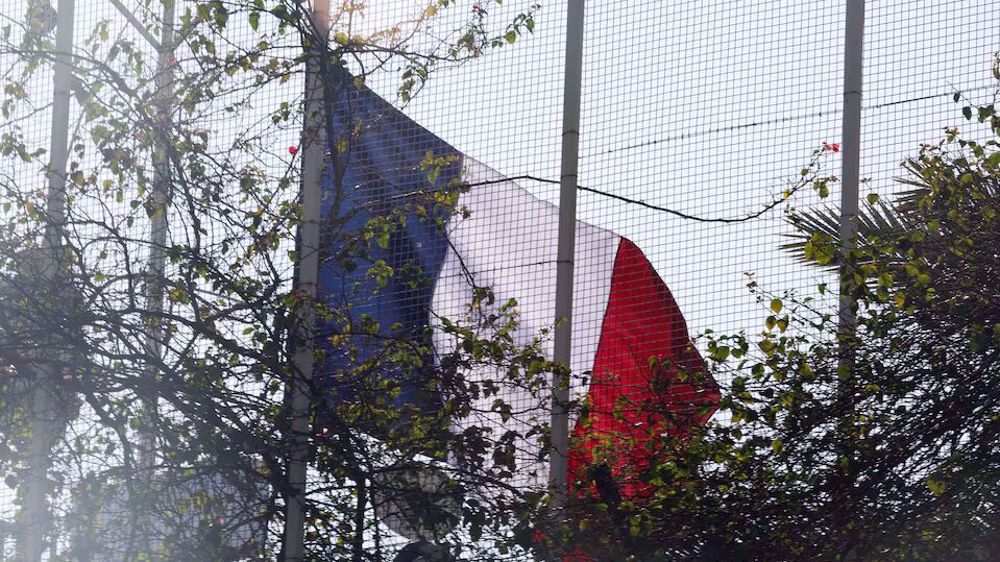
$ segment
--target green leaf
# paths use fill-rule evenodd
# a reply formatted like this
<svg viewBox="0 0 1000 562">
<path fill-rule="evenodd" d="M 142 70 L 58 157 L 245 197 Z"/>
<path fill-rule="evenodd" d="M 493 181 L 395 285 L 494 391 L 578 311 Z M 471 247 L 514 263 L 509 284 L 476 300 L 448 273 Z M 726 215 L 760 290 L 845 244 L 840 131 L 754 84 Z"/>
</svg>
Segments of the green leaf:
<svg viewBox="0 0 1000 562">
<path fill-rule="evenodd" d="M 936 496 L 942 495 L 945 491 L 947 487 L 945 483 L 929 477 L 926 481 L 928 487 L 932 494 Z"/>
<path fill-rule="evenodd" d="M 256 11 L 250 13 L 248 17 L 249 23 L 251 27 L 256 32 L 258 29 L 260 17 L 260 13 Z"/>
<path fill-rule="evenodd" d="M 783 302 L 779 299 L 776 298 L 771 300 L 770 307 L 772 311 L 776 314 L 780 313 L 783 308 Z"/>
<path fill-rule="evenodd" d="M 727 360 L 730 355 L 730 348 L 727 346 L 721 345 L 713 347 L 710 351 L 710 358 L 718 362 L 722 362 Z"/>
<path fill-rule="evenodd" d="M 225 27 L 229 17 L 229 13 L 227 8 L 221 2 L 217 3 L 215 8 L 214 19 L 217 25 L 221 28 Z"/>
<path fill-rule="evenodd" d="M 770 316 L 766 319 L 765 324 L 768 330 L 773 330 L 775 327 L 777 323 L 777 319 L 774 315 Z"/>
</svg>

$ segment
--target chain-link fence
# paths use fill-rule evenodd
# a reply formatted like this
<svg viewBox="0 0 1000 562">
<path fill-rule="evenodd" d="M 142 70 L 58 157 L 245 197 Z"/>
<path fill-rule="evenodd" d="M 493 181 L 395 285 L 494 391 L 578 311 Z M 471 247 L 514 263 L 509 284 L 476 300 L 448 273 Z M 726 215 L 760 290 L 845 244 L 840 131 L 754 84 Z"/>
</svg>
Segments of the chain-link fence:
<svg viewBox="0 0 1000 562">
<path fill-rule="evenodd" d="M 664 428 L 614 413 L 624 402 L 650 401 L 700 420 L 714 385 L 705 380 L 664 401 L 646 392 L 660 360 L 668 373 L 699 369 L 706 333 L 759 332 L 773 296 L 813 297 L 817 307 L 836 312 L 836 275 L 803 265 L 785 249 L 791 210 L 837 206 L 840 185 L 813 180 L 841 176 L 845 18 L 844 1 L 720 2 L 587 2 L 586 9 L 572 361 L 572 397 L 589 409 L 586 425 L 573 416 L 571 434 L 591 452 L 570 460 L 570 470 L 602 454 L 628 479 L 634 451 L 598 452 L 593 443 L 626 437 L 643 445 Z M 405 56 L 372 50 L 344 59 L 344 69 L 326 77 L 344 86 L 363 75 L 364 93 L 342 98 L 328 135 L 326 220 L 354 204 L 372 217 L 394 215 L 383 245 L 368 224 L 358 228 L 379 247 L 347 267 L 328 250 L 320 284 L 334 302 L 389 264 L 394 275 L 416 263 L 433 282 L 408 288 L 376 282 L 375 297 L 328 324 L 326 338 L 375 318 L 374 336 L 402 333 L 427 349 L 416 354 L 436 369 L 454 358 L 468 381 L 500 388 L 480 393 L 450 427 L 452 434 L 485 427 L 488 444 L 502 450 L 509 430 L 517 433 L 507 459 L 496 457 L 489 488 L 543 489 L 549 477 L 542 428 L 549 422 L 550 400 L 529 378 L 505 379 L 506 364 L 491 364 L 482 349 L 464 349 L 460 337 L 510 336 L 512 347 L 552 357 L 567 5 L 508 0 L 432 4 L 433 9 L 403 1 L 334 6 L 334 43 L 403 41 Z M 213 293 L 215 312 L 240 301 L 245 307 L 218 328 L 249 349 L 263 349 L 280 331 L 255 330 L 254 298 L 220 297 L 210 274 L 149 293 L 150 238 L 158 211 L 150 206 L 159 158 L 186 170 L 186 149 L 199 154 L 199 170 L 213 169 L 220 191 L 188 197 L 210 210 L 166 209 L 167 249 L 203 247 L 226 263 L 232 278 L 289 293 L 295 280 L 295 231 L 281 230 L 283 206 L 297 196 L 303 82 L 299 39 L 268 17 L 281 3 L 264 1 L 262 18 L 252 2 L 224 14 L 213 2 L 177 2 L 174 58 L 157 61 L 165 8 L 158 2 L 75 2 L 76 79 L 71 89 L 69 234 L 92 276 L 86 284 L 108 310 L 132 319 L 127 334 L 148 336 L 151 328 L 134 299 L 159 298 L 182 326 L 160 350 L 166 372 L 194 372 L 211 341 L 195 335 L 212 315 L 189 307 L 188 289 Z M 987 1 L 880 2 L 866 2 L 861 157 L 862 195 L 896 193 L 901 161 L 954 126 L 969 127 L 961 108 L 994 99 L 999 84 L 991 72 L 1000 43 L 1000 5 Z M 122 392 L 121 418 L 135 420 L 124 439 L 85 396 L 64 407 L 75 415 L 58 428 L 59 466 L 51 466 L 53 531 L 45 540 L 48 559 L 76 556 L 86 542 L 93 559 L 125 559 L 110 543 L 127 543 L 129 493 L 90 485 L 96 480 L 125 483 L 123 442 L 142 447 L 143 408 L 151 398 L 102 382 L 101 392 Z M 29 217 L 45 213 L 46 175 L 53 100 L 51 51 L 56 17 L 46 1 L 0 0 L 5 98 L 0 165 L 7 239 L 40 244 Z M 176 461 L 185 470 L 170 502 L 194 506 L 171 522 L 190 535 L 211 532 L 251 539 L 222 539 L 233 557 L 279 542 L 280 529 L 267 519 L 284 505 L 266 470 L 232 488 L 217 483 L 227 478 L 197 454 Z M 0 487 L 0 557 L 12 557 L 23 525 L 26 461 L 12 457 L 30 442 L 28 428 L 12 422 L 5 439 L 5 484 Z M 233 360 L 239 394 L 225 394 L 238 418 L 230 427 L 251 426 L 282 401 L 281 393 L 260 380 L 248 355 Z M 86 370 L 114 372 L 112 379 L 145 376 L 144 362 L 122 359 L 148 353 L 144 340 L 125 350 L 126 334 L 116 334 Z M 150 135 L 163 125 L 155 102 L 165 64 L 176 82 L 168 118 L 178 144 L 162 155 Z M 5 354 L 4 415 L 16 422 L 29 398 L 24 373 Z M 176 420 L 149 447 L 201 431 L 185 407 L 162 396 L 158 415 Z M 379 353 L 355 349 L 318 363 L 317 379 L 336 389 L 340 376 Z M 411 184 L 434 171 L 438 187 L 455 180 L 446 213 L 412 202 L 427 186 Z M 332 510 L 367 493 L 318 477 Z M 368 525 L 362 548 L 401 543 L 393 525 Z M 191 278 L 179 255 L 163 255 L 165 279 Z M 223 16 L 237 22 L 208 33 L 198 27 Z M 78 514 L 88 500 L 97 519 L 82 526 Z M 171 458 L 148 472 L 174 478 Z M 481 560 L 499 556 L 493 549 L 468 547 Z M 445 47 L 458 43 L 464 49 L 458 63 Z M 222 432 L 206 440 L 218 446 L 233 434 Z M 428 218 L 440 220 L 439 229 L 418 227 Z M 186 190 L 211 189 L 174 178 Z M 366 504 L 363 517 L 383 516 Z"/>
</svg>

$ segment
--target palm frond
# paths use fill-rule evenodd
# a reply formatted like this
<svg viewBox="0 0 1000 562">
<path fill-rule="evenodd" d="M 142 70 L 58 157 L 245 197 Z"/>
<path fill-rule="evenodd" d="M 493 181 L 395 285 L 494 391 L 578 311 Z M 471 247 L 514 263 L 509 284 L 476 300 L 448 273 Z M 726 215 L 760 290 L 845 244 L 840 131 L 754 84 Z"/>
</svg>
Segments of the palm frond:
<svg viewBox="0 0 1000 562">
<path fill-rule="evenodd" d="M 795 232 L 786 235 L 791 241 L 780 246 L 781 249 L 797 256 L 802 262 L 834 268 L 839 266 L 839 260 L 836 256 L 829 264 L 818 264 L 812 259 L 805 257 L 805 246 L 817 233 L 827 238 L 838 247 L 843 246 L 840 211 L 830 205 L 825 207 L 804 212 L 792 212 L 787 219 L 795 228 Z M 866 203 L 861 208 L 857 218 L 857 242 L 864 243 L 890 239 L 906 232 L 913 222 L 908 213 L 898 206 L 892 207 L 876 201 L 874 204 Z"/>
</svg>

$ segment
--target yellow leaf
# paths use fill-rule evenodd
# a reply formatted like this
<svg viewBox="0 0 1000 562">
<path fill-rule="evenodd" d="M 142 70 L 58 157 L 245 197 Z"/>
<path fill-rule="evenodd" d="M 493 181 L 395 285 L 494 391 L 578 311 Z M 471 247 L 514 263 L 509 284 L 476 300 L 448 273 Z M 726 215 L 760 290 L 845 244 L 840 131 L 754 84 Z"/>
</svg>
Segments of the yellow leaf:
<svg viewBox="0 0 1000 562">
<path fill-rule="evenodd" d="M 902 291 L 896 293 L 894 297 L 894 301 L 896 305 L 899 309 L 904 309 L 906 302 L 906 295 Z"/>
</svg>

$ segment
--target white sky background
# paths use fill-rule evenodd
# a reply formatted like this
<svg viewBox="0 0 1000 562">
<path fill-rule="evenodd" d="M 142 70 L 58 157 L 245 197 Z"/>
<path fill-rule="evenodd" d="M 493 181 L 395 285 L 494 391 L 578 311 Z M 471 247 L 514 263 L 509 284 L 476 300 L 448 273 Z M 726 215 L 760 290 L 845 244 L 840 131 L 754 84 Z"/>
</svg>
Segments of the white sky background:
<svg viewBox="0 0 1000 562">
<path fill-rule="evenodd" d="M 845 2 L 824 0 L 622 1 L 588 1 L 581 139 L 581 184 L 698 216 L 735 217 L 750 214 L 780 195 L 822 141 L 839 142 Z M 993 99 L 990 62 L 1000 47 L 1000 3 L 993 0 L 869 0 L 866 17 L 862 176 L 872 179 L 863 191 L 890 192 L 903 156 L 914 153 L 919 143 L 937 141 L 946 126 L 965 124 L 951 96 L 959 90 L 978 102 Z M 555 180 L 559 177 L 565 2 L 542 2 L 534 35 L 458 68 L 441 69 L 405 110 L 411 117 L 469 155 L 508 176 L 527 174 Z M 579 218 L 628 236 L 642 248 L 671 289 L 687 319 L 691 333 L 760 329 L 766 313 L 747 290 L 745 272 L 754 272 L 764 289 L 810 291 L 822 276 L 798 266 L 776 249 L 786 231 L 780 209 L 745 224 L 724 226 L 695 223 L 587 193 L 579 193 Z M 416 0 L 370 0 L 364 25 L 376 28 L 414 12 Z M 115 18 L 113 7 L 103 0 L 77 1 L 77 35 L 80 39 L 97 17 Z M 490 8 L 489 23 L 500 26 L 531 2 L 507 0 L 501 8 Z M 471 9 L 471 0 L 449 9 L 434 28 L 445 32 Z M 23 126 L 40 145 L 47 145 L 48 112 Z M 0 0 L 0 15 L 18 20 L 26 4 L 21 0 Z M 369 83 L 391 100 L 398 76 L 386 74 Z M 557 187 L 520 182 L 543 198 L 558 201 Z M 790 203 L 800 207 L 816 204 L 819 199 L 808 189 Z M 839 156 L 824 159 L 824 169 L 839 177 Z M 259 106 L 263 116 L 279 98 L 274 95 Z M 50 77 L 37 83 L 40 92 L 52 90 Z M 827 201 L 835 206 L 840 196 L 835 190 Z"/>
</svg>

